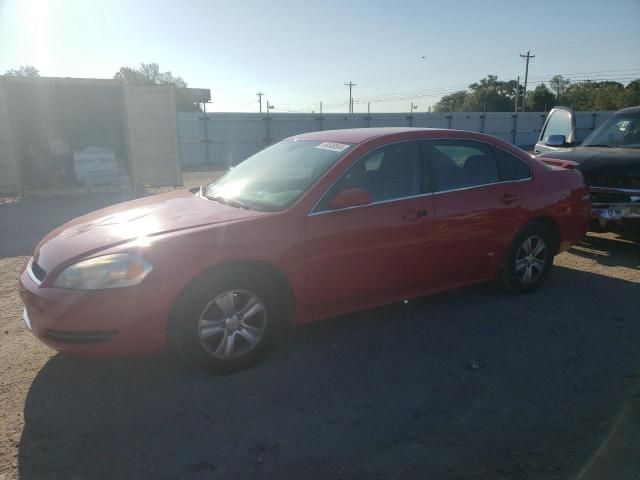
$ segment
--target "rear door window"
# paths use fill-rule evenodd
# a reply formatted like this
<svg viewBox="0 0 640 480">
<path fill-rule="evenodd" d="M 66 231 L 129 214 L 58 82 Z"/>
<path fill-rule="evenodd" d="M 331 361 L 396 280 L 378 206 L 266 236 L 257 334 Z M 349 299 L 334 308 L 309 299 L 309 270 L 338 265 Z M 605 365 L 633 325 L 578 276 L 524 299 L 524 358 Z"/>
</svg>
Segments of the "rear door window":
<svg viewBox="0 0 640 480">
<path fill-rule="evenodd" d="M 496 183 L 500 181 L 500 176 L 496 160 L 489 146 L 480 142 L 465 140 L 453 139 L 449 140 L 431 140 L 427 142 L 427 149 L 429 161 L 429 170 L 433 180 L 434 191 L 444 191 Z"/>
<path fill-rule="evenodd" d="M 493 151 L 497 159 L 500 171 L 501 179 L 506 181 L 511 180 L 521 180 L 529 178 L 532 176 L 530 167 L 524 162 L 518 158 L 502 149 L 501 148 L 493 147 Z"/>
</svg>

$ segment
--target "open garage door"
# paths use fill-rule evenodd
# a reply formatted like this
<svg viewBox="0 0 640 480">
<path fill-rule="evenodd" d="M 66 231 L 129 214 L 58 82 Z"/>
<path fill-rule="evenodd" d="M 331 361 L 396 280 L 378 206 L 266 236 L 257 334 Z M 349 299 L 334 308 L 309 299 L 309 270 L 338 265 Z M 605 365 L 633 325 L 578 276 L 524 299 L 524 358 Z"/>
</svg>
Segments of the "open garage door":
<svg viewBox="0 0 640 480">
<path fill-rule="evenodd" d="M 5 88 L 2 82 L 0 82 L 0 194 L 18 193 L 21 189 L 21 173 L 16 161 L 16 157 L 13 142 L 6 95 Z"/>
<path fill-rule="evenodd" d="M 175 89 L 170 86 L 125 86 L 125 99 L 129 138 L 129 153 L 131 170 L 134 186 L 161 186 L 182 185 L 182 179 L 178 145 L 175 97 Z"/>
</svg>

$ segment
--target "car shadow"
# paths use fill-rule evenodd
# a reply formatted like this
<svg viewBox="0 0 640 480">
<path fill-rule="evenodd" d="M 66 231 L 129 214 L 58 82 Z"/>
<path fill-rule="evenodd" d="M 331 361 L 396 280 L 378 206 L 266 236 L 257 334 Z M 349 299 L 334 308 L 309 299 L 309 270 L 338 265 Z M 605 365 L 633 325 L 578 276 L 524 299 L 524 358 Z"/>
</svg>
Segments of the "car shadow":
<svg viewBox="0 0 640 480">
<path fill-rule="evenodd" d="M 68 479 L 73 478 L 241 478 L 510 478 L 565 478 L 585 464 L 606 436 L 616 414 L 627 399 L 640 367 L 638 284 L 558 266 L 542 290 L 523 296 L 505 294 L 488 283 L 291 329 L 264 361 L 249 370 L 218 378 L 191 370 L 165 356 L 123 359 L 76 359 L 55 355 L 36 376 L 27 395 L 18 464 L 20 478 Z"/>
<path fill-rule="evenodd" d="M 640 268 L 640 237 L 629 233 L 623 234 L 616 233 L 615 236 L 604 236 L 591 234 L 587 234 L 580 243 L 571 248 L 570 252 L 575 255 L 595 261 L 600 264 L 612 267 L 621 266 Z"/>
</svg>

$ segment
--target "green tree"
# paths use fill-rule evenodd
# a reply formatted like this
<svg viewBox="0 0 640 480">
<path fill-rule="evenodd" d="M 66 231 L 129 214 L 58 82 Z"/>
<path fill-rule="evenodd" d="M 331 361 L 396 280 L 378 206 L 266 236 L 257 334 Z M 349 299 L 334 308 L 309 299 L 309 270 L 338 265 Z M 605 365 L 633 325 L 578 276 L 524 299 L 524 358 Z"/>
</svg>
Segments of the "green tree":
<svg viewBox="0 0 640 480">
<path fill-rule="evenodd" d="M 447 112 L 451 110 L 458 111 L 462 111 L 465 102 L 468 95 L 468 91 L 461 90 L 448 95 L 443 96 L 433 107 L 433 112 Z"/>
<path fill-rule="evenodd" d="M 544 83 L 540 83 L 532 92 L 527 95 L 526 104 L 528 111 L 546 111 L 556 104 L 556 96 L 548 89 Z"/>
<path fill-rule="evenodd" d="M 593 101 L 597 87 L 596 82 L 587 80 L 579 82 L 573 83 L 567 87 L 564 96 L 564 103 L 565 103 L 577 110 L 591 110 L 593 106 Z"/>
<path fill-rule="evenodd" d="M 632 102 L 634 98 L 633 91 L 634 86 L 628 90 L 620 83 L 612 81 L 594 82 L 596 81 L 584 81 L 571 84 L 567 89 L 562 101 L 577 110 L 616 110 L 626 105 L 628 101 Z M 627 100 L 627 95 L 629 95 L 629 99 Z"/>
<path fill-rule="evenodd" d="M 515 80 L 505 81 L 499 81 L 497 75 L 490 75 L 473 84 L 469 85 L 471 92 L 467 98 L 464 107 L 465 111 L 511 111 L 514 109 L 515 97 L 517 90 L 517 83 Z"/>
<path fill-rule="evenodd" d="M 621 107 L 640 106 L 640 80 L 634 80 L 628 84 L 624 89 L 624 91 L 621 96 Z"/>
<path fill-rule="evenodd" d="M 610 81 L 606 81 L 604 82 L 600 82 L 597 86 L 593 100 L 593 110 L 618 110 L 623 104 L 624 86 L 618 82 Z"/>
<path fill-rule="evenodd" d="M 169 71 L 161 72 L 158 63 L 141 63 L 139 68 L 126 67 L 122 67 L 114 74 L 114 79 L 119 79 L 129 84 L 136 85 L 173 85 L 178 89 L 187 87 L 187 82 L 180 77 L 174 75 Z M 176 106 L 179 111 L 200 111 L 199 107 L 192 103 L 190 99 L 180 90 L 176 90 Z"/>
<path fill-rule="evenodd" d="M 549 81 L 549 86 L 551 90 L 555 93 L 556 97 L 556 101 L 560 101 L 561 98 L 570 84 L 571 83 L 569 79 L 565 79 L 562 75 L 554 75 Z"/>
<path fill-rule="evenodd" d="M 11 69 L 6 71 L 4 75 L 12 77 L 29 77 L 33 78 L 35 77 L 39 77 L 39 71 L 33 66 L 26 65 L 20 67 L 17 69 Z"/>
<path fill-rule="evenodd" d="M 180 77 L 176 77 L 169 71 L 161 72 L 158 63 L 141 63 L 139 68 L 121 67 L 114 76 L 115 79 L 120 79 L 128 83 L 150 85 L 163 85 L 170 84 L 174 85 L 178 88 L 185 88 L 188 84 Z"/>
<path fill-rule="evenodd" d="M 513 111 L 516 92 L 520 91 L 515 80 L 504 81 L 500 81 L 496 75 L 489 75 L 479 81 L 469 85 L 469 90 L 463 90 L 444 96 L 434 106 L 434 111 L 441 112 L 448 111 L 452 108 L 455 111 Z"/>
</svg>

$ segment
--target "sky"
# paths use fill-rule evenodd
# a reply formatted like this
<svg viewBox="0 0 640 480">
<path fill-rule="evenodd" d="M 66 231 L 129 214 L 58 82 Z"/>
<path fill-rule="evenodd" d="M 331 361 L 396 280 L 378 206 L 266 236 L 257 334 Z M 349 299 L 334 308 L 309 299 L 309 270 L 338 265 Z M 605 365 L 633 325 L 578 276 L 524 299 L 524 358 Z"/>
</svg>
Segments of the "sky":
<svg viewBox="0 0 640 480">
<path fill-rule="evenodd" d="M 529 89 L 559 73 L 573 80 L 591 79 L 627 81 L 640 77 L 640 0 L 488 1 L 432 1 L 368 0 L 335 1 L 241 0 L 233 1 L 93 0 L 0 0 L 0 74 L 23 65 L 33 65 L 44 76 L 111 78 L 120 67 L 153 62 L 183 78 L 192 87 L 211 89 L 212 101 L 206 111 L 258 111 L 257 91 L 264 91 L 263 101 L 275 105 L 275 112 L 318 111 L 321 101 L 325 112 L 347 112 L 349 89 L 343 84 L 353 81 L 354 112 L 366 112 L 370 101 L 371 112 L 408 112 L 412 101 L 423 112 L 446 93 L 461 89 L 491 73 L 503 80 L 524 78 L 524 60 L 518 56 L 529 51 L 534 55 L 529 67 Z"/>
</svg>

